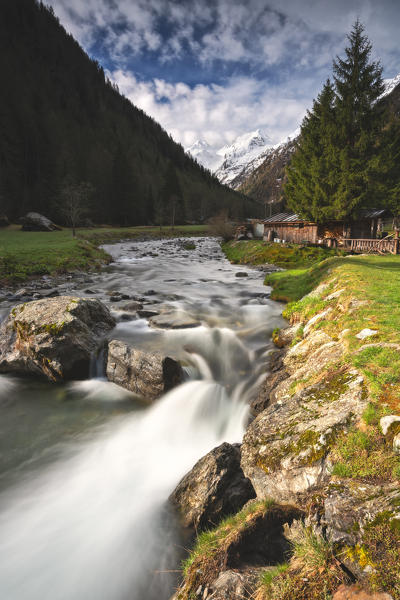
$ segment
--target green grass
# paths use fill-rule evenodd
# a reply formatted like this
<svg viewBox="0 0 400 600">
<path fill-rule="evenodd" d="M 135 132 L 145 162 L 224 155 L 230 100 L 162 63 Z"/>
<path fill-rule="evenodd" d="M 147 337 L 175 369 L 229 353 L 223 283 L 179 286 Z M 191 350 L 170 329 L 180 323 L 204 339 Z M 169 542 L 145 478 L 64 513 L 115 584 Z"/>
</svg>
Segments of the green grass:
<svg viewBox="0 0 400 600">
<path fill-rule="evenodd" d="M 248 506 L 237 513 L 227 517 L 214 529 L 201 532 L 197 538 L 195 546 L 187 558 L 183 561 L 182 566 L 183 571 L 186 576 L 190 567 L 196 562 L 205 560 L 210 558 L 217 549 L 221 546 L 228 536 L 246 527 L 247 518 L 254 513 L 267 510 L 276 503 L 271 499 L 267 499 L 257 503 L 252 503 Z"/>
<path fill-rule="evenodd" d="M 153 239 L 166 238 L 203 236 L 208 235 L 208 225 L 182 225 L 184 226 L 166 227 L 158 227 L 148 226 L 120 228 L 114 227 L 107 227 L 88 229 L 82 229 L 78 230 L 78 236 L 91 242 L 98 245 L 116 242 L 122 240 L 133 239 Z"/>
<path fill-rule="evenodd" d="M 285 268 L 305 268 L 329 257 L 337 255 L 338 251 L 321 247 L 305 246 L 290 244 L 285 245 L 274 243 L 265 242 L 260 240 L 248 241 L 232 241 L 222 244 L 222 248 L 227 257 L 232 263 L 239 264 L 250 264 L 257 265 L 269 263 Z"/>
<path fill-rule="evenodd" d="M 255 594 L 255 600 L 331 600 L 333 591 L 342 583 L 346 581 L 346 576 L 335 557 L 332 543 L 303 525 L 300 529 L 293 544 L 293 554 L 288 564 L 278 565 L 275 569 L 266 571 L 261 575 L 259 584 Z"/>
<path fill-rule="evenodd" d="M 20 226 L 11 226 L 0 230 L 0 281 L 4 283 L 21 283 L 33 277 L 48 274 L 52 275 L 81 270 L 85 271 L 98 268 L 110 260 L 109 255 L 96 246 L 101 244 L 112 243 L 120 240 L 167 237 L 196 236 L 205 235 L 207 231 L 207 226 L 182 226 L 174 229 L 154 227 L 78 229 L 76 238 L 72 237 L 71 230 L 67 229 L 53 232 L 22 232 Z"/>
<path fill-rule="evenodd" d="M 289 272 L 274 274 L 268 280 L 273 286 L 276 280 L 279 285 L 275 288 L 288 290 L 296 283 L 303 293 L 323 282 L 331 283 L 323 294 L 298 300 L 296 290 L 284 312 L 285 316 L 303 323 L 328 305 L 333 309 L 327 320 L 320 324 L 320 329 L 328 332 L 331 336 L 347 329 L 345 339 L 348 349 L 348 361 L 365 375 L 372 398 L 388 405 L 394 410 L 400 410 L 400 256 L 350 256 L 346 258 L 332 258 L 315 265 L 304 272 L 301 282 Z M 330 301 L 324 300 L 333 288 L 345 290 L 340 297 L 340 308 L 337 299 Z M 366 327 L 378 332 L 374 336 L 361 341 L 355 336 Z M 274 280 L 277 275 L 281 277 Z"/>
<path fill-rule="evenodd" d="M 72 238 L 71 232 L 67 230 L 52 232 L 24 232 L 14 227 L 0 230 L 0 280 L 5 283 L 22 282 L 32 277 L 47 274 L 63 273 L 76 270 L 89 270 L 93 268 L 97 268 L 109 260 L 108 254 L 85 240 Z"/>
</svg>

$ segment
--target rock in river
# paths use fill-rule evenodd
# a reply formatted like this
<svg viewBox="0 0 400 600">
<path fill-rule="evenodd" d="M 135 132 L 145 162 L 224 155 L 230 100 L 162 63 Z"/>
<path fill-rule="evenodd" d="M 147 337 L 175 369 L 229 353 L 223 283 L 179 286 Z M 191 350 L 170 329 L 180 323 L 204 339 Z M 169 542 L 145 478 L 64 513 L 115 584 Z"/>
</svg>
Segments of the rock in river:
<svg viewBox="0 0 400 600">
<path fill-rule="evenodd" d="M 88 376 L 91 357 L 98 347 L 102 338 L 115 327 L 115 322 L 105 305 L 96 299 L 86 299 L 68 296 L 48 298 L 17 305 L 0 327 L 0 372 L 4 372 L 41 376 L 55 382 L 67 379 L 80 379 Z"/>
<path fill-rule="evenodd" d="M 108 345 L 107 376 L 109 380 L 147 399 L 154 400 L 183 381 L 183 372 L 179 363 L 172 358 L 163 356 L 157 353 L 148 353 L 133 348 L 118 340 L 112 340 Z"/>
<path fill-rule="evenodd" d="M 236 513 L 249 500 L 255 497 L 255 492 L 250 482 L 244 475 L 240 465 L 240 448 L 238 444 L 234 445 L 223 443 L 201 458 L 192 469 L 180 482 L 170 497 L 171 502 L 178 507 L 184 526 L 203 529 L 215 526 L 227 515 Z"/>
</svg>

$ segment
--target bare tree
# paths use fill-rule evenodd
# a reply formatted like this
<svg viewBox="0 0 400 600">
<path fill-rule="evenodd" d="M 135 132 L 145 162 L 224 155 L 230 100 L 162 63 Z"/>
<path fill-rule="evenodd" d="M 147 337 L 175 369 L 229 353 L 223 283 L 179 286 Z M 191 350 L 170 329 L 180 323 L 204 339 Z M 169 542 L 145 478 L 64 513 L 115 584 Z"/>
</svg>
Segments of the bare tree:
<svg viewBox="0 0 400 600">
<path fill-rule="evenodd" d="M 88 182 L 82 182 L 78 183 L 66 183 L 63 187 L 60 194 L 60 211 L 65 217 L 72 228 L 73 237 L 76 237 L 76 228 L 82 220 L 89 210 L 89 202 L 94 190 L 93 186 Z"/>
<path fill-rule="evenodd" d="M 234 239 L 234 231 L 235 231 L 233 223 L 229 219 L 228 212 L 224 210 L 209 219 L 208 224 L 208 228 L 210 233 L 215 236 L 222 237 L 223 241 L 228 241 Z"/>
</svg>

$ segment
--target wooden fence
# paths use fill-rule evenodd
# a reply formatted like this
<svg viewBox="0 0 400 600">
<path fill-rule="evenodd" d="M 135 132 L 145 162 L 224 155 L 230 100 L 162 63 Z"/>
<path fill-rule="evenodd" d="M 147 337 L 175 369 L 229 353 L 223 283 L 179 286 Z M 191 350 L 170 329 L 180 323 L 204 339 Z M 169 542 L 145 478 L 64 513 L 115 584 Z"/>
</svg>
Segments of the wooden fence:
<svg viewBox="0 0 400 600">
<path fill-rule="evenodd" d="M 389 239 L 343 239 L 344 247 L 355 252 L 370 253 L 384 253 L 399 254 L 399 239 L 393 238 Z"/>
</svg>

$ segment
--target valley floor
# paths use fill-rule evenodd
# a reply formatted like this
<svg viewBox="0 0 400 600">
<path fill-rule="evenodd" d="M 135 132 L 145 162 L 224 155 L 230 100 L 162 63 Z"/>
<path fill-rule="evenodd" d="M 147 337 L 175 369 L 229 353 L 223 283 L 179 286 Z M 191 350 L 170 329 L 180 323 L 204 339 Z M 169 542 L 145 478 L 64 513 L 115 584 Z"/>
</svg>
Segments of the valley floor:
<svg viewBox="0 0 400 600">
<path fill-rule="evenodd" d="M 207 225 L 197 225 L 177 226 L 173 229 L 169 227 L 130 227 L 123 228 L 111 227 L 101 227 L 77 230 L 77 237 L 73 239 L 71 230 L 65 227 L 62 231 L 46 232 L 28 232 L 22 231 L 20 226 L 12 225 L 6 228 L 0 229 L 0 281 L 6 284 L 21 283 L 33 277 L 44 275 L 55 275 L 69 272 L 95 270 L 110 261 L 109 255 L 97 246 L 129 239 L 136 240 L 164 238 L 186 236 L 201 236 L 207 232 Z"/>
</svg>

